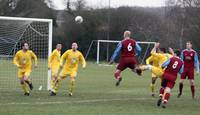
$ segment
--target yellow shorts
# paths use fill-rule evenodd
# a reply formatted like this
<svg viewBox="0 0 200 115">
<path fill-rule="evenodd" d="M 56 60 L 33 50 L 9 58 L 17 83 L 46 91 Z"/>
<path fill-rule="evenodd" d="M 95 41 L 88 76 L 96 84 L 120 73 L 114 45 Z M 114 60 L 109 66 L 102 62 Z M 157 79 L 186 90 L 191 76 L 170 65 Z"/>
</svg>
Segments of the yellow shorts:
<svg viewBox="0 0 200 115">
<path fill-rule="evenodd" d="M 19 69 L 18 72 L 18 78 L 23 78 L 24 76 L 29 77 L 31 72 L 31 69 L 23 70 Z"/>
<path fill-rule="evenodd" d="M 153 74 L 158 77 L 161 78 L 162 78 L 164 71 L 162 68 L 158 67 L 152 66 L 152 74 Z M 152 75 L 152 77 L 153 77 L 153 76 Z"/>
<path fill-rule="evenodd" d="M 52 76 L 58 76 L 59 67 L 53 67 L 52 66 L 51 71 Z"/>
<path fill-rule="evenodd" d="M 77 71 L 70 71 L 62 70 L 59 76 L 62 78 L 66 78 L 68 76 L 72 77 L 76 77 L 77 75 Z"/>
</svg>

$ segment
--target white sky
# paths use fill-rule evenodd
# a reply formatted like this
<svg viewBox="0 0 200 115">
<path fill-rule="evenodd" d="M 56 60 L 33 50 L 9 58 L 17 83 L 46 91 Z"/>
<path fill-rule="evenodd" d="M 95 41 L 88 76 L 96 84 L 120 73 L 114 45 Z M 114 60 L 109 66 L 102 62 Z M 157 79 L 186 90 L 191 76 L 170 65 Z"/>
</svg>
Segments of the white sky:
<svg viewBox="0 0 200 115">
<path fill-rule="evenodd" d="M 155 7 L 164 6 L 165 4 L 165 0 L 110 0 L 111 2 L 111 7 L 126 6 L 138 6 L 151 7 Z M 108 6 L 109 0 L 84 0 L 88 3 L 86 4 L 93 7 L 104 7 Z M 63 0 L 52 0 L 54 3 L 56 7 L 56 9 L 63 9 L 65 8 L 63 4 Z M 75 0 L 70 0 L 73 1 L 77 1 Z"/>
</svg>

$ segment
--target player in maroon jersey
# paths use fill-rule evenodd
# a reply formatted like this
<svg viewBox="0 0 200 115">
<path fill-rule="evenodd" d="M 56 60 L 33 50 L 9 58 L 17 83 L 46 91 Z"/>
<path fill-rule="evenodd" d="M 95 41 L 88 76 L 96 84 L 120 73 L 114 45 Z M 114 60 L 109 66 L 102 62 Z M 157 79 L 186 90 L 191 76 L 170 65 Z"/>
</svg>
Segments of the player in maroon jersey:
<svg viewBox="0 0 200 115">
<path fill-rule="evenodd" d="M 190 82 L 191 89 L 192 95 L 193 100 L 195 97 L 195 91 L 194 76 L 194 69 L 196 68 L 197 73 L 199 73 L 199 62 L 197 53 L 192 48 L 192 44 L 189 40 L 186 44 L 186 49 L 181 52 L 181 56 L 180 56 L 181 58 L 184 62 L 184 69 L 182 74 L 181 75 L 181 79 L 179 85 L 179 92 L 178 96 L 179 98 L 182 94 L 183 87 L 183 83 L 186 78 L 188 78 L 188 79 Z"/>
<path fill-rule="evenodd" d="M 110 63 L 111 64 L 112 64 L 117 56 L 121 52 L 119 64 L 118 64 L 114 74 L 116 81 L 117 79 L 116 86 L 118 86 L 119 85 L 122 79 L 120 75 L 121 73 L 121 71 L 126 70 L 124 69 L 129 68 L 138 74 L 141 75 L 141 71 L 137 66 L 139 63 L 137 57 L 141 52 L 141 48 L 135 40 L 130 38 L 131 34 L 131 32 L 129 31 L 125 31 L 124 34 L 124 39 L 118 44 L 116 49 L 115 49 L 114 53 L 111 58 Z"/>
<path fill-rule="evenodd" d="M 165 62 L 163 63 L 162 68 L 166 68 L 165 69 L 163 76 L 163 79 L 161 84 L 160 93 L 160 98 L 157 103 L 157 106 L 160 106 L 162 102 L 162 107 L 165 108 L 168 101 L 170 97 L 170 92 L 173 87 L 174 87 L 175 83 L 175 82 L 177 78 L 178 73 L 182 74 L 181 73 L 183 72 L 183 68 L 184 68 L 183 62 L 179 57 L 175 56 L 172 57 Z"/>
</svg>

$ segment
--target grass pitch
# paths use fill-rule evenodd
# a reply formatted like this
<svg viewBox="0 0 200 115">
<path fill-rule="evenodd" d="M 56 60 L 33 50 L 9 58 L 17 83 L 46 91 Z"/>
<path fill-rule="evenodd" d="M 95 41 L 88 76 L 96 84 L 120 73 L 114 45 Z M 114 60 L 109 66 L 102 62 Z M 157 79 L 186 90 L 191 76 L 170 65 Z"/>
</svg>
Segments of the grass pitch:
<svg viewBox="0 0 200 115">
<path fill-rule="evenodd" d="M 125 70 L 122 75 L 123 77 L 123 81 L 119 87 L 115 87 L 115 81 L 113 75 L 115 68 L 114 66 L 111 67 L 101 66 L 92 63 L 88 63 L 87 69 L 80 69 L 76 81 L 76 88 L 74 93 L 72 97 L 67 96 L 68 79 L 62 82 L 60 89 L 56 97 L 49 97 L 49 92 L 45 90 L 39 91 L 37 87 L 38 87 L 38 80 L 33 80 L 33 86 L 35 83 L 35 89 L 31 92 L 31 96 L 27 97 L 23 95 L 23 93 L 19 87 L 19 83 L 14 83 L 17 85 L 9 86 L 11 90 L 6 90 L 3 88 L 0 89 L 0 115 L 152 115 L 167 115 L 171 114 L 176 115 L 198 115 L 200 111 L 199 91 L 200 81 L 199 76 L 196 76 L 196 91 L 197 99 L 192 101 L 189 84 L 190 83 L 186 82 L 185 83 L 183 91 L 183 96 L 179 99 L 176 97 L 178 93 L 178 80 L 175 87 L 172 91 L 171 97 L 168 104 L 166 109 L 159 108 L 155 105 L 158 98 L 158 95 L 153 99 L 150 95 L 150 91 L 149 86 L 151 78 L 151 74 L 148 72 L 146 72 L 140 77 L 133 73 L 129 70 Z M 32 77 L 35 77 L 35 74 L 41 77 L 41 80 L 45 80 L 43 76 L 36 72 L 32 72 Z M 160 81 L 158 79 L 156 88 L 158 93 Z M 5 81 L 1 80 L 0 84 L 4 84 L 5 88 L 5 82 L 12 83 L 14 82 Z M 16 77 L 11 77 L 10 80 L 15 81 Z M 0 73 L 4 70 L 1 64 Z M 15 71 L 8 74 L 16 75 Z M 34 71 L 38 71 L 41 69 L 39 68 Z"/>
</svg>

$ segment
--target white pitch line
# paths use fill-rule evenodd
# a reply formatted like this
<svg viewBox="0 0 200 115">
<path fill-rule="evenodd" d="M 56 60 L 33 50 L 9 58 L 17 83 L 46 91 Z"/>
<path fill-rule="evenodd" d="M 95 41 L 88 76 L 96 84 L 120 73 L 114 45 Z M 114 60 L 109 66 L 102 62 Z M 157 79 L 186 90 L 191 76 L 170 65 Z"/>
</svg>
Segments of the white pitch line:
<svg viewBox="0 0 200 115">
<path fill-rule="evenodd" d="M 61 101 L 47 102 L 40 102 L 26 103 L 14 103 L 16 102 L 8 103 L 0 103 L 0 106 L 15 105 L 40 105 L 55 104 L 62 104 L 77 103 L 88 103 L 103 102 L 118 101 L 123 101 L 138 100 L 142 100 L 140 101 L 147 100 L 153 100 L 153 98 L 129 98 L 125 99 L 100 99 L 86 100 L 72 101 Z"/>
</svg>

